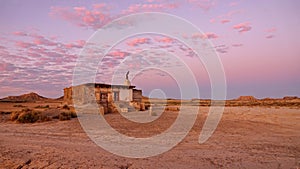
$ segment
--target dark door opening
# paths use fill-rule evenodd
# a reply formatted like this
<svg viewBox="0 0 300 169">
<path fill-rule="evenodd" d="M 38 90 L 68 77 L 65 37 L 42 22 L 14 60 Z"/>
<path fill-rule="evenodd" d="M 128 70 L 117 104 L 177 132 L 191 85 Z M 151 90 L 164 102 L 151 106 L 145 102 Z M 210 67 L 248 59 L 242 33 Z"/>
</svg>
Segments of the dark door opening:
<svg viewBox="0 0 300 169">
<path fill-rule="evenodd" d="M 119 101 L 119 92 L 114 92 L 114 101 Z"/>
</svg>

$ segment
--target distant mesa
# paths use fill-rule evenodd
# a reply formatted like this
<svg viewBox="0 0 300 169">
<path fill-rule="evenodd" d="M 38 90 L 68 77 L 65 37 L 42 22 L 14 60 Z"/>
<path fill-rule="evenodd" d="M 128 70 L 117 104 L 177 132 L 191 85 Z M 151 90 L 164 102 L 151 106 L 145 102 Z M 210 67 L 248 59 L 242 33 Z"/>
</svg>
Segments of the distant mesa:
<svg viewBox="0 0 300 169">
<path fill-rule="evenodd" d="M 240 97 L 236 99 L 239 101 L 256 101 L 259 99 L 257 99 L 253 96 L 240 96 Z"/>
<path fill-rule="evenodd" d="M 271 101 L 276 99 L 268 97 L 266 98 L 261 99 L 261 100 L 266 101 Z"/>
<path fill-rule="evenodd" d="M 39 95 L 33 92 L 30 93 L 26 94 L 25 94 L 18 96 L 10 96 L 0 99 L 1 102 L 29 102 L 42 101 L 51 100 L 47 98 Z"/>
<path fill-rule="evenodd" d="M 282 100 L 291 100 L 298 99 L 298 97 L 296 96 L 286 96 L 282 98 L 284 99 Z"/>
</svg>

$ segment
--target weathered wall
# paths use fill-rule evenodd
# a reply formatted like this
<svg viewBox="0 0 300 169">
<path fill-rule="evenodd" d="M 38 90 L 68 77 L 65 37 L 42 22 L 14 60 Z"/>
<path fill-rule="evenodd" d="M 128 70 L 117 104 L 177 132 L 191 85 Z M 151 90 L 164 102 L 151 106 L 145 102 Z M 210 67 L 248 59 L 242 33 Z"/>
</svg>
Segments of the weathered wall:
<svg viewBox="0 0 300 169">
<path fill-rule="evenodd" d="M 123 101 L 132 101 L 132 89 L 122 89 L 121 87 L 120 92 L 120 100 Z"/>
<path fill-rule="evenodd" d="M 142 90 L 133 89 L 133 101 L 137 102 L 141 102 L 142 100 Z"/>
<path fill-rule="evenodd" d="M 133 99 L 132 95 L 133 95 L 132 89 L 124 88 L 114 88 L 111 90 L 113 90 L 112 94 L 112 98 L 114 98 L 114 92 L 119 92 L 119 100 L 122 101 L 132 101 Z"/>
<path fill-rule="evenodd" d="M 113 104 L 114 95 L 114 91 L 120 92 L 119 93 L 119 100 L 121 101 L 136 102 L 136 103 L 137 105 L 133 106 L 138 109 L 143 110 L 144 109 L 142 105 L 138 104 L 137 103 L 142 101 L 142 91 L 140 90 L 124 87 L 117 87 L 111 88 L 103 87 L 99 88 L 99 87 L 94 88 L 94 86 L 92 85 L 79 85 L 81 86 L 77 86 L 66 88 L 64 90 L 64 104 L 84 104 L 94 102 L 96 101 L 98 104 L 102 105 L 105 113 L 107 113 L 110 106 L 109 105 Z M 101 95 L 105 92 L 106 96 L 105 100 L 102 100 Z"/>
</svg>

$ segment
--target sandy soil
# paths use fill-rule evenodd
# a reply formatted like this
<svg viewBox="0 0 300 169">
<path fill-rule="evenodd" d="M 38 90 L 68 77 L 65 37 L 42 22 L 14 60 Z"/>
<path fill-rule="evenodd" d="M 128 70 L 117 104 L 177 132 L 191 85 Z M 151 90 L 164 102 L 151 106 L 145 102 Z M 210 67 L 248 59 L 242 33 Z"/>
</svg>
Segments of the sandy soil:
<svg viewBox="0 0 300 169">
<path fill-rule="evenodd" d="M 138 159 L 120 157 L 110 153 L 97 146 L 85 133 L 77 119 L 73 119 L 69 121 L 54 121 L 30 124 L 19 124 L 15 122 L 2 120 L 0 123 L 0 168 L 102 168 L 216 168 L 300 168 L 300 110 L 287 108 L 241 107 L 226 107 L 225 111 L 216 131 L 208 141 L 203 144 L 198 144 L 198 137 L 208 112 L 208 107 L 202 107 L 198 116 L 196 123 L 186 138 L 174 148 L 169 151 L 157 156 L 148 158 Z M 141 125 L 128 121 L 118 114 L 109 114 L 105 115 L 108 122 L 117 130 L 128 135 L 140 137 L 146 137 L 162 131 L 172 124 L 174 120 L 177 116 L 176 112 L 166 112 L 158 119 L 159 123 L 152 122 Z M 7 115 L 2 114 L 0 118 L 5 119 Z"/>
</svg>

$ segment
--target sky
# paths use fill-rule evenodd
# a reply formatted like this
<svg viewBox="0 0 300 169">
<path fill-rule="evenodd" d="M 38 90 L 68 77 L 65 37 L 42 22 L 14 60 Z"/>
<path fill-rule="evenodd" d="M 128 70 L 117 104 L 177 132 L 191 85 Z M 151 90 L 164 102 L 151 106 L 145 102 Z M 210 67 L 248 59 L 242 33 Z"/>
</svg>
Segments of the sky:
<svg viewBox="0 0 300 169">
<path fill-rule="evenodd" d="M 111 0 L 104 1 L 32 0 L 1 0 L 0 5 L 0 97 L 24 94 L 30 92 L 36 92 L 46 97 L 55 98 L 62 96 L 64 88 L 72 85 L 74 70 L 83 51 L 99 30 L 103 29 L 112 22 L 125 16 L 147 12 L 157 12 L 170 14 L 177 17 L 182 18 L 196 26 L 202 33 L 188 32 L 178 35 L 185 39 L 193 40 L 197 44 L 208 42 L 220 61 L 225 75 L 228 100 L 244 95 L 250 95 L 260 98 L 272 97 L 277 98 L 288 96 L 300 96 L 300 47 L 300 20 L 299 16 L 300 1 L 292 0 L 189 0 L 186 1 L 150 0 L 115 1 Z M 126 72 L 130 71 L 129 77 L 131 84 L 142 90 L 146 97 L 153 91 L 161 90 L 167 98 L 182 98 L 182 91 L 195 81 L 200 91 L 192 91 L 184 98 L 195 98 L 194 93 L 200 92 L 200 98 L 211 98 L 211 82 L 209 73 L 204 64 L 189 46 L 170 36 L 158 34 L 140 34 L 131 36 L 121 40 L 111 48 L 97 65 L 97 73 L 94 82 L 109 83 L 122 83 L 125 77 Z M 166 68 L 171 68 L 172 72 L 165 72 Z M 148 20 L 142 20 L 135 24 L 137 25 Z M 101 57 L 98 52 L 93 57 Z M 109 32 L 113 37 L 113 31 Z"/>
</svg>

